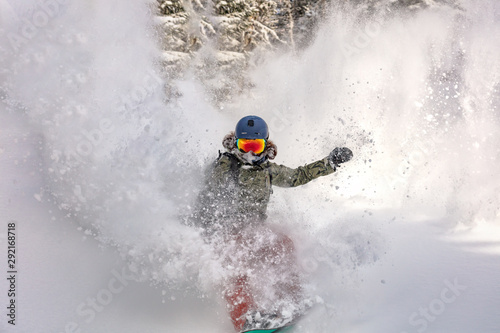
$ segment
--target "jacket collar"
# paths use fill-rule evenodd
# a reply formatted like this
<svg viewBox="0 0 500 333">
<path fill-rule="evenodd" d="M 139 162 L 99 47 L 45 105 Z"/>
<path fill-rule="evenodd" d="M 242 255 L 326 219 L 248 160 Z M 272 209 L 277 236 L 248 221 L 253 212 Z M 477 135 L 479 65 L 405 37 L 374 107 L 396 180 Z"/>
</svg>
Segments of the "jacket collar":
<svg viewBox="0 0 500 333">
<path fill-rule="evenodd" d="M 259 156 L 256 156 L 250 153 L 243 153 L 236 148 L 234 148 L 229 152 L 233 155 L 244 165 L 253 166 L 260 166 L 266 163 L 269 159 L 265 151 Z"/>
</svg>

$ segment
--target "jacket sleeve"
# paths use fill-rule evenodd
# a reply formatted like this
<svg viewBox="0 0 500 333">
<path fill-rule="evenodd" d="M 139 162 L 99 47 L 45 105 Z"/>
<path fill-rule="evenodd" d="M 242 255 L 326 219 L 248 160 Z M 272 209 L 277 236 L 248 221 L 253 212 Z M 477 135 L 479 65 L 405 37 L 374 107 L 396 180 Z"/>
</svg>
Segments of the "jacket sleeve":
<svg viewBox="0 0 500 333">
<path fill-rule="evenodd" d="M 281 187 L 294 187 L 306 184 L 312 180 L 322 176 L 328 175 L 336 171 L 336 169 L 330 165 L 326 157 L 323 159 L 294 169 L 281 165 L 271 163 L 270 170 L 271 180 L 272 184 Z"/>
</svg>

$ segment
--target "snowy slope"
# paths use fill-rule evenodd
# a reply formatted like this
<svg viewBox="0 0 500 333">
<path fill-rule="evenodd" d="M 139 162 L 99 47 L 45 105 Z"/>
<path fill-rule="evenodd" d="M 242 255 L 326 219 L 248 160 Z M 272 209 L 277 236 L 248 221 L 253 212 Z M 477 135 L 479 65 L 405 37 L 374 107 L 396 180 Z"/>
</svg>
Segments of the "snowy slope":
<svg viewBox="0 0 500 333">
<path fill-rule="evenodd" d="M 161 53 L 150 28 L 147 6 L 140 3 L 111 2 L 54 2 L 48 7 L 34 1 L 23 6 L 1 1 L 0 66 L 0 177 L 1 241 L 5 250 L 8 221 L 15 221 L 18 229 L 18 289 L 16 326 L 9 325 L 3 309 L 1 332 L 232 332 L 219 293 L 227 273 L 219 259 L 194 231 L 180 225 L 179 218 L 196 194 L 204 165 L 215 158 L 222 138 L 242 115 L 258 113 L 270 123 L 272 140 L 280 147 L 276 161 L 293 167 L 321 158 L 336 146 L 351 146 L 356 157 L 335 174 L 295 189 L 274 189 L 268 221 L 294 238 L 309 293 L 324 301 L 301 330 L 305 332 L 485 332 L 500 332 L 500 183 L 497 172 L 499 159 L 500 7 L 496 1 L 466 1 L 462 10 L 441 7 L 412 14 L 385 13 L 371 21 L 357 17 L 355 11 L 334 13 L 320 30 L 314 43 L 300 55 L 274 55 L 251 71 L 256 88 L 220 109 L 212 107 L 206 88 L 189 73 L 175 83 L 182 95 L 174 102 L 165 105 L 162 79 L 155 62 Z M 0 304 L 8 304 L 6 279 L 2 279 Z"/>
</svg>

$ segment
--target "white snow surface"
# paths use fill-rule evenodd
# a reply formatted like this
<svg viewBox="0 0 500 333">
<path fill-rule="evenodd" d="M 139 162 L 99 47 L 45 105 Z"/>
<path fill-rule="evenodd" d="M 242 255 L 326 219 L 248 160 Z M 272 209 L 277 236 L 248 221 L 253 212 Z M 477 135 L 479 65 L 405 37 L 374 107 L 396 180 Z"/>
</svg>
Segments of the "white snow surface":
<svg viewBox="0 0 500 333">
<path fill-rule="evenodd" d="M 298 260 L 306 278 L 305 288 L 319 303 L 298 332 L 387 333 L 419 332 L 500 333 L 500 179 L 497 172 L 500 159 L 500 3 L 495 0 L 464 1 L 461 10 L 441 6 L 410 14 L 387 13 L 368 20 L 358 16 L 355 10 L 338 11 L 322 26 L 310 48 L 298 54 L 271 55 L 250 71 L 255 88 L 220 108 L 212 106 L 208 91 L 189 71 L 175 83 L 183 95 L 174 102 L 166 103 L 157 64 L 162 54 L 150 25 L 149 3 L 116 1 L 25 1 L 23 5 L 6 0 L 0 0 L 0 183 L 2 270 L 7 275 L 7 224 L 15 221 L 17 238 L 16 326 L 7 323 L 7 279 L 0 279 L 1 332 L 51 333 L 74 332 L 232 332 L 220 293 L 229 269 L 195 231 L 178 222 L 199 190 L 204 167 L 216 158 L 220 143 L 241 116 L 257 113 L 269 122 L 272 140 L 280 147 L 276 162 L 295 167 L 324 157 L 336 146 L 349 146 L 356 156 L 335 174 L 294 189 L 275 188 L 269 208 L 269 224 L 286 232 L 296 243 Z"/>
</svg>

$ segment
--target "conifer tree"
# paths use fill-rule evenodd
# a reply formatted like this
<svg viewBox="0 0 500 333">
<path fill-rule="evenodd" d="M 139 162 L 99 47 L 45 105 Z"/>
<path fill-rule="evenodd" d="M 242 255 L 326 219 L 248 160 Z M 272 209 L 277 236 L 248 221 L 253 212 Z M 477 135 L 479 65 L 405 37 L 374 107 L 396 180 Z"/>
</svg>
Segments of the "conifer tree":
<svg viewBox="0 0 500 333">
<path fill-rule="evenodd" d="M 338 2 L 331 0 L 158 0 L 157 17 L 164 54 L 163 65 L 169 78 L 178 78 L 189 68 L 194 68 L 197 76 L 204 84 L 217 105 L 228 100 L 234 95 L 240 93 L 252 85 L 246 74 L 250 64 L 258 64 L 261 59 L 266 59 L 266 54 L 277 50 L 299 52 L 311 43 L 320 24 L 328 15 L 333 6 L 340 8 L 347 6 L 353 7 L 368 15 L 389 9 L 398 10 L 402 9 L 415 10 L 438 4 L 453 5 L 457 0 L 353 0 Z M 173 84 L 168 89 L 175 91 Z"/>
</svg>

